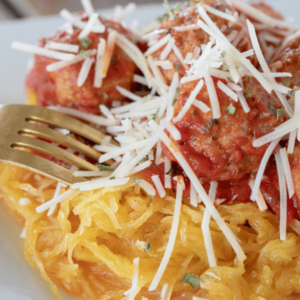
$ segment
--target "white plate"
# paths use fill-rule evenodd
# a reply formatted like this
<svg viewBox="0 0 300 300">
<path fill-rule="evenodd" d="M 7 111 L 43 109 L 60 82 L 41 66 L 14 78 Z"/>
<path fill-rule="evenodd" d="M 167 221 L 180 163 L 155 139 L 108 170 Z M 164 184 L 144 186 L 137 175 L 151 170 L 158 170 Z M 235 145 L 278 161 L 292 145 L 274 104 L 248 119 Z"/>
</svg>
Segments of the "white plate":
<svg viewBox="0 0 300 300">
<path fill-rule="evenodd" d="M 24 242 L 19 236 L 22 230 L 19 225 L 15 222 L 2 205 L 0 205 L 0 299 L 11 300 L 54 300 L 55 298 L 51 293 L 47 284 L 41 279 L 38 271 L 28 265 L 23 256 L 23 250 Z M 0 82 L 0 103 L 24 103 L 25 99 L 24 90 L 24 78 L 26 73 L 28 61 L 32 56 L 25 53 L 9 49 L 11 42 L 15 40 L 35 44 L 38 39 L 43 36 L 49 36 L 54 33 L 55 29 L 65 22 L 55 15 L 50 17 L 34 18 L 25 20 L 10 22 L 4 22 L 0 24 L 1 57 Z M 131 16 L 131 20 L 138 19 L 141 25 L 151 22 L 157 17 L 164 13 L 161 5 L 145 5 L 138 8 Z M 267 2 L 272 3 L 275 8 L 287 17 L 296 17 L 298 11 L 300 11 L 300 2 L 297 0 L 272 0 Z M 111 14 L 112 10 L 105 10 L 100 13 L 106 17 Z M 300 26 L 300 18 L 294 22 Z M 75 299 L 70 297 L 64 295 L 64 299 Z"/>
</svg>

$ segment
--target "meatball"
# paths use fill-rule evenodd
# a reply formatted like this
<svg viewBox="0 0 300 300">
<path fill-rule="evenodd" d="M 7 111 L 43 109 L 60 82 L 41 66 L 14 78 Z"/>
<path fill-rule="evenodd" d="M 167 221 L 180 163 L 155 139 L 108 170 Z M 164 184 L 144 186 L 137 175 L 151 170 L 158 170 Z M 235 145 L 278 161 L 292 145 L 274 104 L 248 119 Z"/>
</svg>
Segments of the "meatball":
<svg viewBox="0 0 300 300">
<path fill-rule="evenodd" d="M 272 64 L 277 66 L 277 72 L 287 72 L 292 74 L 292 77 L 281 78 L 277 80 L 281 82 L 285 85 L 291 87 L 289 88 L 294 88 L 295 86 L 299 86 L 300 78 L 300 37 L 298 33 L 298 36 L 285 43 Z"/>
<path fill-rule="evenodd" d="M 76 63 L 53 72 L 46 71 L 46 66 L 56 61 L 55 60 L 44 56 L 36 55 L 33 68 L 27 77 L 26 85 L 31 91 L 33 90 L 36 96 L 38 105 L 46 106 L 59 104 L 89 112 L 99 114 L 99 104 L 104 104 L 110 107 L 112 100 L 123 100 L 124 98 L 116 89 L 117 84 L 129 90 L 132 88 L 133 76 L 136 69 L 135 63 L 117 46 L 115 47 L 107 74 L 103 81 L 102 87 L 96 89 L 93 85 L 95 69 L 94 63 L 85 82 L 80 88 L 77 84 L 77 79 L 83 62 Z M 89 46 L 83 48 L 78 37 L 82 30 L 74 28 L 73 34 L 68 34 L 64 29 L 59 29 L 54 36 L 48 39 L 42 38 L 39 43 L 39 46 L 45 47 L 48 41 L 80 45 L 80 50 L 86 50 L 97 49 L 100 38 L 108 39 L 108 29 L 113 29 L 130 39 L 131 34 L 119 24 L 112 21 L 101 19 L 101 21 L 106 27 L 105 33 L 95 33 L 91 32 L 88 36 L 91 42 Z M 86 13 L 79 16 L 83 21 L 87 21 Z"/>
<path fill-rule="evenodd" d="M 284 121 L 284 117 L 277 118 L 277 109 L 281 108 L 280 100 L 273 94 L 268 94 L 258 82 L 255 78 L 244 78 L 243 82 L 245 89 L 246 99 L 250 108 L 250 112 L 246 113 L 239 102 L 235 102 L 216 86 L 219 79 L 213 77 L 220 106 L 221 112 L 221 118 L 213 120 L 211 111 L 205 113 L 196 107 L 192 105 L 182 119 L 178 122 L 174 124 L 181 134 L 181 140 L 177 141 L 173 140 L 179 150 L 187 160 L 197 176 L 209 180 L 224 181 L 241 179 L 244 175 L 255 171 L 259 166 L 268 145 L 256 148 L 252 146 L 252 142 L 256 139 L 272 131 L 276 127 Z M 182 85 L 175 107 L 175 117 L 181 111 L 188 98 L 195 87 L 198 81 L 193 81 Z M 196 98 L 210 107 L 210 101 L 206 85 L 204 85 Z M 166 147 L 162 145 L 165 154 L 171 159 L 175 161 L 174 157 L 167 151 Z"/>
<path fill-rule="evenodd" d="M 185 58 L 188 53 L 193 53 L 196 47 L 201 47 L 202 44 L 207 44 L 210 40 L 209 35 L 201 29 L 197 29 L 184 31 L 178 31 L 173 27 L 179 27 L 197 24 L 197 21 L 201 19 L 197 9 L 197 4 L 191 4 L 174 13 L 174 21 L 169 18 L 164 20 L 159 28 L 160 29 L 167 29 L 166 33 L 162 34 L 159 39 L 162 39 L 166 34 L 170 34 L 175 40 L 175 44 L 184 58 Z M 237 17 L 237 21 L 234 23 L 228 21 L 215 15 L 208 13 L 209 16 L 222 32 L 226 36 L 232 35 L 233 41 L 242 30 L 244 33 L 239 39 L 238 37 L 237 49 L 242 52 L 252 49 L 251 42 L 248 32 L 246 23 L 244 19 Z M 174 69 L 178 67 L 179 65 L 179 72 L 180 78 L 184 76 L 186 72 L 186 68 L 181 62 L 175 53 L 172 50 L 166 59 L 172 62 L 173 69 L 167 70 L 162 69 L 163 74 L 169 83 L 172 79 L 174 74 Z M 207 4 L 208 5 L 223 12 L 228 12 L 229 10 L 232 14 L 235 12 L 234 8 L 225 1 L 217 0 L 202 0 L 201 5 Z M 161 47 L 155 54 L 155 60 L 160 60 L 161 54 L 165 47 Z M 256 63 L 253 58 L 251 62 Z"/>
</svg>

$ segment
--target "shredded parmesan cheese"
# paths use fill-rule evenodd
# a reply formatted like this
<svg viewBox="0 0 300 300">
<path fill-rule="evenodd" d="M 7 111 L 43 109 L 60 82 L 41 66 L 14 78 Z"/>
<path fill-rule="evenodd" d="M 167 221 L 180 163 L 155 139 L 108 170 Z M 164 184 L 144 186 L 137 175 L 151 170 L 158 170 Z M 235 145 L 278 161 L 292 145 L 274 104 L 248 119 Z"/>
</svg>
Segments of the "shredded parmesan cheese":
<svg viewBox="0 0 300 300">
<path fill-rule="evenodd" d="M 70 188 L 69 190 L 58 196 L 43 204 L 37 207 L 36 210 L 37 213 L 41 213 L 48 209 L 52 206 L 57 204 L 70 197 L 74 195 L 77 191 L 73 189 Z"/>
<path fill-rule="evenodd" d="M 216 267 L 217 265 L 216 259 L 214 251 L 210 232 L 209 225 L 211 216 L 208 210 L 206 208 L 204 214 L 204 215 L 201 226 L 207 254 L 208 260 L 210 267 Z M 209 193 L 209 197 L 213 205 L 215 200 L 218 183 L 219 182 L 213 181 L 212 180 L 210 187 Z"/>
<path fill-rule="evenodd" d="M 109 68 L 114 50 L 115 48 L 116 37 L 117 37 L 116 31 L 112 30 L 110 30 L 108 35 L 107 42 L 107 46 L 103 55 L 102 60 L 100 71 L 100 74 L 102 78 L 105 78 Z"/>
<path fill-rule="evenodd" d="M 280 198 L 280 239 L 282 240 L 286 240 L 286 232 L 287 212 L 287 198 L 286 185 L 282 160 L 281 159 L 280 154 L 275 154 L 278 176 L 279 180 Z"/>
<path fill-rule="evenodd" d="M 220 107 L 218 98 L 215 87 L 214 83 L 211 76 L 206 71 L 204 78 L 205 76 L 205 81 L 211 104 L 211 108 L 213 113 L 213 118 L 216 119 L 220 118 L 221 116 Z"/>
<path fill-rule="evenodd" d="M 279 142 L 281 138 L 278 138 L 271 143 L 267 149 L 264 155 L 258 170 L 253 188 L 252 189 L 251 197 L 249 198 L 253 201 L 257 201 L 256 200 L 258 197 L 259 189 L 261 182 L 262 181 L 264 172 L 270 157 Z"/>
<path fill-rule="evenodd" d="M 18 50 L 31 53 L 48 57 L 56 59 L 65 61 L 69 61 L 74 59 L 77 57 L 73 54 L 69 54 L 56 51 L 47 49 L 45 48 L 27 44 L 15 41 L 11 44 L 11 46 L 12 48 Z"/>
<path fill-rule="evenodd" d="M 259 188 L 257 195 L 256 201 L 258 206 L 260 210 L 261 211 L 265 211 L 269 208 L 268 207 L 262 194 L 260 189 Z M 252 190 L 253 190 L 254 184 L 254 180 L 252 179 L 250 179 L 249 184 Z"/>
<path fill-rule="evenodd" d="M 218 81 L 217 85 L 219 88 L 221 90 L 229 97 L 236 102 L 238 101 L 238 97 L 236 93 L 235 93 L 227 86 L 222 82 L 220 81 Z"/>
<path fill-rule="evenodd" d="M 157 287 L 162 277 L 170 259 L 174 246 L 178 230 L 180 215 L 182 199 L 183 189 L 180 183 L 177 183 L 176 194 L 176 198 L 174 211 L 172 225 L 169 240 L 162 260 L 161 261 L 160 265 L 150 285 L 149 290 L 150 291 L 154 291 Z"/>
<path fill-rule="evenodd" d="M 138 257 L 133 260 L 134 272 L 132 282 L 132 286 L 130 290 L 130 294 L 129 295 L 128 300 L 134 300 L 138 284 L 139 272 L 139 257 Z"/>
<path fill-rule="evenodd" d="M 67 52 L 78 53 L 79 49 L 79 45 L 70 44 L 54 42 L 53 41 L 49 41 L 46 45 L 46 48 L 54 50 L 64 51 Z"/>
<path fill-rule="evenodd" d="M 229 14 L 223 12 L 208 5 L 203 5 L 206 10 L 210 13 L 227 20 L 232 22 L 236 22 L 236 21 L 235 17 Z"/>
<path fill-rule="evenodd" d="M 164 188 L 158 175 L 155 175 L 151 177 L 152 180 L 161 198 L 164 198 L 166 194 L 166 192 Z"/>
<path fill-rule="evenodd" d="M 93 63 L 94 63 L 95 59 L 93 58 L 86 58 L 83 63 L 80 71 L 78 76 L 77 83 L 78 87 L 81 87 L 85 82 L 88 76 Z"/>
<path fill-rule="evenodd" d="M 282 148 L 281 150 L 280 148 L 280 155 L 283 168 L 286 182 L 287 184 L 289 194 L 289 198 L 292 198 L 295 192 L 293 180 L 291 170 L 287 153 L 286 148 Z"/>
</svg>

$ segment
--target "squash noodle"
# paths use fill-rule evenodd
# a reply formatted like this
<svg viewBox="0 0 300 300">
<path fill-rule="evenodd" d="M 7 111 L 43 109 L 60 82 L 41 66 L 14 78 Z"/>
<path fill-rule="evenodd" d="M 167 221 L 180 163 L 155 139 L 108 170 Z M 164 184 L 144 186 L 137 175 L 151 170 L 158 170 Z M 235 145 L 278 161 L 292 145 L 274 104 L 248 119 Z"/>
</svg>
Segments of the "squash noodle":
<svg viewBox="0 0 300 300">
<path fill-rule="evenodd" d="M 133 260 L 139 256 L 138 280 L 135 299 L 161 299 L 161 292 L 164 286 L 163 299 L 181 300 L 196 297 L 208 299 L 247 299 L 251 300 L 266 299 L 284 299 L 290 295 L 299 300 L 300 286 L 300 237 L 291 228 L 287 228 L 287 239 L 280 242 L 278 218 L 269 211 L 260 211 L 255 204 L 235 204 L 218 206 L 218 211 L 239 240 L 247 259 L 242 263 L 235 260 L 235 254 L 214 220 L 210 220 L 210 232 L 218 266 L 210 269 L 201 226 L 205 209 L 202 205 L 196 208 L 191 206 L 185 198 L 181 209 L 179 226 L 174 248 L 166 270 L 156 291 L 149 292 L 148 288 L 157 270 L 165 251 L 169 238 L 174 213 L 175 195 L 169 189 L 164 199 L 157 197 L 151 198 L 136 184 L 132 184 L 132 179 L 123 187 L 111 187 L 90 191 L 77 192 L 58 205 L 53 215 L 47 217 L 47 212 L 40 214 L 36 213 L 35 208 L 53 197 L 57 183 L 37 174 L 13 166 L 0 166 L 0 186 L 3 202 L 7 209 L 26 230 L 24 250 L 27 261 L 40 271 L 42 277 L 48 282 L 53 293 L 57 299 L 61 299 L 59 288 L 70 295 L 87 299 L 108 299 L 119 300 L 128 299 L 134 272 Z M 204 279 L 194 291 L 189 284 L 179 282 L 186 273 L 197 275 Z M 26 205 L 18 200 L 22 198 L 28 198 Z M 151 249 L 145 246 L 150 243 Z"/>
</svg>

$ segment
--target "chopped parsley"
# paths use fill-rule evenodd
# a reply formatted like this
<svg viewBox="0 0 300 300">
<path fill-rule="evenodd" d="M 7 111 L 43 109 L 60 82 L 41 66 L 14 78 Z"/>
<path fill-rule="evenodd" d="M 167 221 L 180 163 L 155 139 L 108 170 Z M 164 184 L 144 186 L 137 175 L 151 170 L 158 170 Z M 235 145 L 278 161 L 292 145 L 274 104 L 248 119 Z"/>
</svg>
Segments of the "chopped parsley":
<svg viewBox="0 0 300 300">
<path fill-rule="evenodd" d="M 177 87 L 176 89 L 176 93 L 180 93 L 180 87 Z"/>
<path fill-rule="evenodd" d="M 251 77 L 249 75 L 248 77 L 248 82 L 252 81 L 251 80 Z"/>
<path fill-rule="evenodd" d="M 140 179 L 138 178 L 134 178 L 131 184 L 132 185 L 136 184 L 140 182 Z"/>
<path fill-rule="evenodd" d="M 224 65 L 221 69 L 224 71 L 226 71 L 230 69 L 230 66 L 228 65 Z"/>
<path fill-rule="evenodd" d="M 115 169 L 109 166 L 104 165 L 100 164 L 98 165 L 97 166 L 98 170 L 101 171 L 114 171 Z"/>
<path fill-rule="evenodd" d="M 158 18 L 157 19 L 158 22 L 161 23 L 166 19 L 168 18 L 168 14 L 164 14 L 164 15 Z"/>
<path fill-rule="evenodd" d="M 145 244 L 144 252 L 146 253 L 151 250 L 151 245 L 149 241 L 148 240 Z"/>
<path fill-rule="evenodd" d="M 180 64 L 181 63 L 177 62 L 175 68 L 175 72 L 177 72 L 179 70 Z"/>
<path fill-rule="evenodd" d="M 192 274 L 188 273 L 186 273 L 180 281 L 180 282 L 185 283 L 191 284 L 189 285 L 191 286 L 193 290 L 198 287 L 201 281 L 204 282 L 204 280 L 202 278 Z"/>
<path fill-rule="evenodd" d="M 282 117 L 284 113 L 284 109 L 277 109 L 276 113 L 277 117 L 277 121 L 279 118 L 280 117 Z"/>
<path fill-rule="evenodd" d="M 226 51 L 223 51 L 221 54 L 222 57 L 224 58 L 226 55 Z"/>
<path fill-rule="evenodd" d="M 172 104 L 172 106 L 175 106 L 177 100 L 178 99 L 174 98 Z"/>
<path fill-rule="evenodd" d="M 167 11 L 167 13 L 172 20 L 174 19 L 174 17 L 171 8 L 170 10 L 170 6 L 168 0 L 164 0 L 164 5 Z"/>
<path fill-rule="evenodd" d="M 290 94 L 291 96 L 293 94 L 295 90 L 293 89 L 289 92 Z"/>
<path fill-rule="evenodd" d="M 232 102 L 225 110 L 227 111 L 229 115 L 234 115 L 236 110 L 236 109 L 232 104 Z"/>
<path fill-rule="evenodd" d="M 233 80 L 229 77 L 227 77 L 226 80 L 227 82 L 231 82 Z"/>
<path fill-rule="evenodd" d="M 283 81 L 283 84 L 288 87 L 289 87 L 291 83 L 289 79 L 285 78 Z"/>
<path fill-rule="evenodd" d="M 102 96 L 104 100 L 107 100 L 109 97 L 107 93 L 103 93 Z"/>
<path fill-rule="evenodd" d="M 85 59 L 87 59 L 89 56 L 90 55 L 86 52 L 88 51 L 82 50 L 81 50 L 79 54 L 79 56 Z"/>
<path fill-rule="evenodd" d="M 180 8 L 181 8 L 179 3 L 176 5 L 175 6 L 173 9 L 170 10 L 173 12 L 180 10 Z"/>
<path fill-rule="evenodd" d="M 147 121 L 148 122 L 153 119 L 154 121 L 156 119 L 157 115 L 157 113 L 153 114 Z"/>
<path fill-rule="evenodd" d="M 248 98 L 252 96 L 252 92 L 246 89 L 245 90 L 245 97 Z"/>
<path fill-rule="evenodd" d="M 138 163 L 139 164 L 141 164 L 147 161 L 148 159 L 146 155 L 145 157 L 141 159 Z"/>
<path fill-rule="evenodd" d="M 109 180 L 114 180 L 115 178 L 115 176 L 111 177 L 110 176 Z"/>
<path fill-rule="evenodd" d="M 87 49 L 90 45 L 92 42 L 92 40 L 86 37 L 85 37 L 80 40 L 80 41 L 83 48 L 83 49 Z"/>
</svg>

